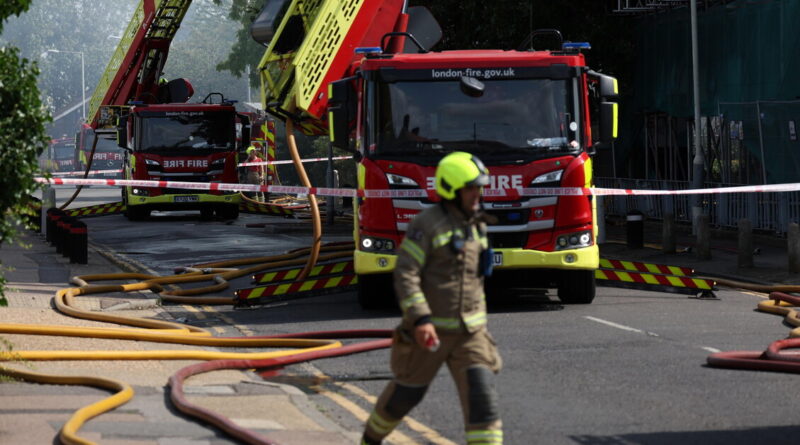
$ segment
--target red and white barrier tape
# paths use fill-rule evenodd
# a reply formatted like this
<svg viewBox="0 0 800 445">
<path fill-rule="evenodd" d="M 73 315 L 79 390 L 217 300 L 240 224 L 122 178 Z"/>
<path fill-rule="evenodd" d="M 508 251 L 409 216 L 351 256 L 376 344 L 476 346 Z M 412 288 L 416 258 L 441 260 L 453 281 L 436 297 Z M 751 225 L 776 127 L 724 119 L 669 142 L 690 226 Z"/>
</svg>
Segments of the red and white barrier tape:
<svg viewBox="0 0 800 445">
<path fill-rule="evenodd" d="M 250 162 L 240 163 L 236 165 L 239 167 L 251 166 L 272 165 L 289 164 L 293 162 L 292 160 L 282 160 L 280 161 L 270 161 Z M 316 158 L 302 159 L 301 161 L 304 163 L 309 162 L 313 162 L 326 161 L 329 159 L 326 157 L 322 158 Z M 352 156 L 341 156 L 337 157 L 333 157 L 332 160 L 337 160 L 352 159 Z"/>
<path fill-rule="evenodd" d="M 81 176 L 87 173 L 83 171 L 74 171 L 72 172 L 55 172 L 51 174 L 54 176 Z M 100 174 L 119 173 L 123 171 L 120 168 L 115 170 L 97 170 L 88 172 L 89 175 Z"/>
<path fill-rule="evenodd" d="M 40 183 L 48 183 L 58 185 L 92 185 L 149 187 L 196 190 L 239 191 L 257 191 L 284 194 L 312 194 L 320 196 L 368 197 L 373 198 L 411 198 L 416 197 L 427 198 L 435 192 L 418 189 L 399 190 L 391 189 L 375 189 L 365 190 L 312 187 L 264 185 L 229 183 L 201 183 L 193 182 L 137 180 L 72 178 L 47 178 L 38 177 L 34 179 Z M 699 189 L 675 190 L 645 190 L 571 187 L 551 188 L 491 189 L 484 189 L 484 196 L 584 196 L 593 195 L 597 196 L 630 195 L 642 196 L 651 195 L 682 195 L 765 192 L 785 192 L 800 191 L 800 183 L 777 184 Z"/>
</svg>

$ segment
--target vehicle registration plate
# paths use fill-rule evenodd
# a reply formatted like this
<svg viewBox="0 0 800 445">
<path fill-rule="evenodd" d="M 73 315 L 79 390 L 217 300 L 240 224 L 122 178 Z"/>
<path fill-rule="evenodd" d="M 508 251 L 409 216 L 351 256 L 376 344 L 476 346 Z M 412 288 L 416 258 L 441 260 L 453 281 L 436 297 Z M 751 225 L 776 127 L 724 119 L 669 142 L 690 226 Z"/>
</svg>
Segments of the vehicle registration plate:
<svg viewBox="0 0 800 445">
<path fill-rule="evenodd" d="M 198 202 L 200 197 L 192 195 L 188 195 L 190 196 L 174 196 L 174 202 L 179 203 L 194 202 Z"/>
<path fill-rule="evenodd" d="M 492 265 L 495 266 L 501 266 L 503 263 L 503 253 L 501 252 L 493 252 L 492 261 Z"/>
</svg>

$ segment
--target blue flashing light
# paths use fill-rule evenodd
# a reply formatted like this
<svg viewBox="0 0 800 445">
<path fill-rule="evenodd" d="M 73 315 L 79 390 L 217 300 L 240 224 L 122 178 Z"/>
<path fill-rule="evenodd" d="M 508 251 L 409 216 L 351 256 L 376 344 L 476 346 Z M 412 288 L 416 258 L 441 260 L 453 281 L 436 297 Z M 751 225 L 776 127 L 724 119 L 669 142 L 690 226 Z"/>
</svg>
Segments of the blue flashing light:
<svg viewBox="0 0 800 445">
<path fill-rule="evenodd" d="M 591 49 L 591 46 L 589 42 L 564 42 L 562 45 L 562 49 L 565 50 L 580 50 L 584 49 L 587 50 Z"/>
<path fill-rule="evenodd" d="M 382 48 L 380 47 L 359 47 L 355 49 L 355 53 L 358 54 L 381 54 L 382 52 Z"/>
</svg>

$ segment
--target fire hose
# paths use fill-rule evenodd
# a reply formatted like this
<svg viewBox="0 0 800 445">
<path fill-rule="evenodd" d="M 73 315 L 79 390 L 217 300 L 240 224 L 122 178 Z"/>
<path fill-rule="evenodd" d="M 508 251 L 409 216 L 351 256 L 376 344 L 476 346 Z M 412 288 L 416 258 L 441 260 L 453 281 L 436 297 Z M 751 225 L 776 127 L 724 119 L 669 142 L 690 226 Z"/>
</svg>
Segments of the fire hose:
<svg viewBox="0 0 800 445">
<path fill-rule="evenodd" d="M 98 140 L 97 134 L 95 132 L 91 150 L 90 154 L 87 160 L 87 165 L 83 177 L 88 178 L 89 173 L 91 169 Z M 76 189 L 72 196 L 63 204 L 58 209 L 63 210 L 70 204 L 74 201 L 80 193 L 83 187 L 81 184 Z"/>
<path fill-rule="evenodd" d="M 301 263 L 308 249 L 300 249 L 283 255 L 210 263 L 182 269 L 179 274 L 162 277 L 137 273 L 78 276 L 70 280 L 79 287 L 58 290 L 54 298 L 56 309 L 72 317 L 121 324 L 132 328 L 81 328 L 69 326 L 47 325 L 0 324 L 0 332 L 22 334 L 63 336 L 131 340 L 202 346 L 231 347 L 274 347 L 295 349 L 267 352 L 235 353 L 185 350 L 121 351 L 17 351 L 0 353 L 0 360 L 176 360 L 195 359 L 207 362 L 185 368 L 170 379 L 171 397 L 180 410 L 216 425 L 233 436 L 249 443 L 274 443 L 263 437 L 235 425 L 223 416 L 195 407 L 183 398 L 182 383 L 189 376 L 217 369 L 275 368 L 302 361 L 350 354 L 389 346 L 391 340 L 385 339 L 343 346 L 336 338 L 389 337 L 391 331 L 347 331 L 247 337 L 214 337 L 204 329 L 173 322 L 91 312 L 76 308 L 75 296 L 111 292 L 127 292 L 144 290 L 159 291 L 163 300 L 204 304 L 231 304 L 233 299 L 215 298 L 189 298 L 182 295 L 194 295 L 227 286 L 227 280 L 266 269 Z M 78 376 L 48 376 L 0 367 L 0 374 L 35 382 L 94 386 L 115 391 L 114 395 L 76 411 L 59 433 L 59 439 L 66 444 L 92 444 L 77 435 L 77 431 L 88 420 L 125 403 L 133 396 L 133 390 L 125 383 L 96 377 Z M 352 243 L 339 243 L 321 247 L 321 251 L 333 252 L 319 259 L 337 258 L 350 254 L 345 250 L 352 249 Z M 164 286 L 201 281 L 216 280 L 217 284 L 205 288 L 165 291 Z M 137 283 L 113 285 L 92 285 L 88 282 L 106 280 L 141 280 Z M 258 264 L 239 270 L 232 266 Z"/>
<path fill-rule="evenodd" d="M 787 294 L 800 292 L 800 285 L 758 285 L 723 279 L 715 279 L 719 285 L 740 288 L 757 292 L 769 293 L 769 300 L 760 302 L 756 308 L 760 311 L 784 316 L 784 321 L 788 324 L 795 327 L 790 333 L 789 338 L 775 341 L 769 345 L 765 351 L 729 351 L 713 353 L 707 359 L 707 364 L 713 367 L 753 370 L 800 373 L 800 355 L 781 352 L 789 349 L 800 348 L 800 315 L 794 307 L 800 307 L 800 297 Z"/>
</svg>

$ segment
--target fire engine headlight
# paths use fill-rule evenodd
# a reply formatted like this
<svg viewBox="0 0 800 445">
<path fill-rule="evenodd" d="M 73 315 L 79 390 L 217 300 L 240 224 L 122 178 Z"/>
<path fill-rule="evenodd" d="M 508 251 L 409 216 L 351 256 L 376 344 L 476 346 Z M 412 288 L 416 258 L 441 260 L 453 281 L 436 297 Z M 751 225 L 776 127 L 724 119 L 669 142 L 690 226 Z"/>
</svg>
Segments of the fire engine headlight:
<svg viewBox="0 0 800 445">
<path fill-rule="evenodd" d="M 147 165 L 158 166 L 162 165 L 157 161 L 149 159 L 145 159 L 145 164 Z"/>
<path fill-rule="evenodd" d="M 591 231 L 582 231 L 580 232 L 569 233 L 557 236 L 555 249 L 558 250 L 582 248 L 591 246 L 593 243 Z"/>
<path fill-rule="evenodd" d="M 419 186 L 417 182 L 412 179 L 407 177 L 389 173 L 386 175 L 391 188 L 418 188 Z"/>
<path fill-rule="evenodd" d="M 559 183 L 562 176 L 563 170 L 557 170 L 535 177 L 531 183 L 531 186 L 540 186 L 544 184 L 551 183 Z"/>
<path fill-rule="evenodd" d="M 362 250 L 368 251 L 379 252 L 394 252 L 395 244 L 394 240 L 372 237 L 365 237 L 361 239 L 361 246 Z"/>
<path fill-rule="evenodd" d="M 138 196 L 149 196 L 149 191 L 145 189 L 135 188 L 132 189 L 132 194 Z"/>
</svg>

